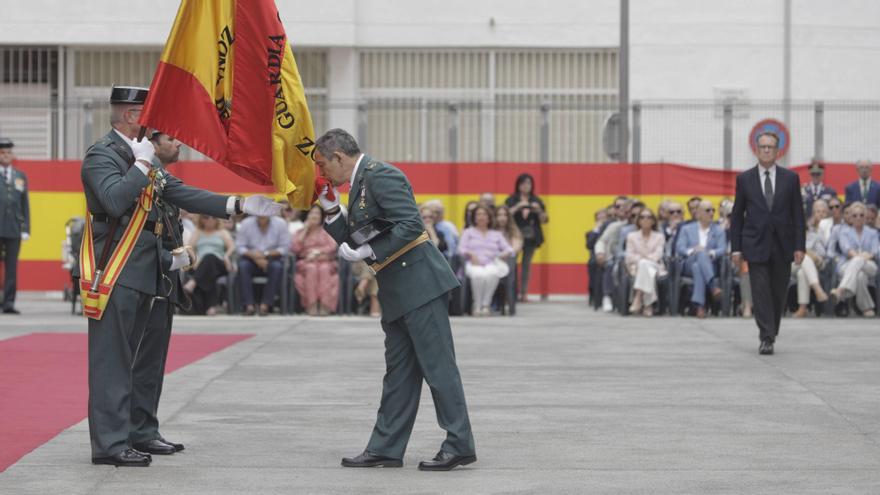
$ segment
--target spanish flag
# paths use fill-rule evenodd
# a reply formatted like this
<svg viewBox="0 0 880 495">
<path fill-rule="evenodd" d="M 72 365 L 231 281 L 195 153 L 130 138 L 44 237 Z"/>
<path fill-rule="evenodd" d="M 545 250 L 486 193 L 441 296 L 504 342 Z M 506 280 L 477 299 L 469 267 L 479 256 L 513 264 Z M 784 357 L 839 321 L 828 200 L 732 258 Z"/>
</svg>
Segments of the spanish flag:
<svg viewBox="0 0 880 495">
<path fill-rule="evenodd" d="M 240 176 L 258 184 L 272 184 L 296 208 L 308 208 L 312 199 L 315 170 L 312 156 L 314 148 L 314 132 L 301 80 L 290 45 L 273 0 L 182 0 L 154 77 L 141 119 L 141 124 L 168 134 L 222 164 Z"/>
</svg>

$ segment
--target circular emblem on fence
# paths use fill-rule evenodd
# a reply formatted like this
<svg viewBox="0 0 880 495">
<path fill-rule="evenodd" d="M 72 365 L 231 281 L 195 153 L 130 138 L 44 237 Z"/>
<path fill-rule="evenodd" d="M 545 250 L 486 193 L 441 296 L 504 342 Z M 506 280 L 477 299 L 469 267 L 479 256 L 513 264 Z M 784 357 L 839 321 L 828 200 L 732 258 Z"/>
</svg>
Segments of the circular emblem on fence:
<svg viewBox="0 0 880 495">
<path fill-rule="evenodd" d="M 774 119 L 764 119 L 755 124 L 750 133 L 749 138 L 749 144 L 753 153 L 757 155 L 757 136 L 765 132 L 771 132 L 779 136 L 779 152 L 777 158 L 783 157 L 788 151 L 790 143 L 790 134 L 788 128 L 781 121 Z"/>
</svg>

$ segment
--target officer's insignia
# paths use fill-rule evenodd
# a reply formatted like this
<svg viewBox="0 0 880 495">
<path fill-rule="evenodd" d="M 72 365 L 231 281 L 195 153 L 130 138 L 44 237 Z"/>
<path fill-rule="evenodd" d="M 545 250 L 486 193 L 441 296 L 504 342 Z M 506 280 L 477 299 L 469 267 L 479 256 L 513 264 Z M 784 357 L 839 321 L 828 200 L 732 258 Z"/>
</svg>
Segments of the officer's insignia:
<svg viewBox="0 0 880 495">
<path fill-rule="evenodd" d="M 367 169 L 373 169 L 375 167 L 376 163 L 377 162 L 371 162 L 367 167 Z"/>
<path fill-rule="evenodd" d="M 360 194 L 359 207 L 359 209 L 365 209 L 366 207 L 365 197 L 366 191 L 366 187 L 362 186 Z"/>
<path fill-rule="evenodd" d="M 160 169 L 156 169 L 154 180 L 154 188 L 159 195 L 163 192 L 164 188 L 167 184 L 167 177 L 165 173 Z"/>
<path fill-rule="evenodd" d="M 15 178 L 14 183 L 15 189 L 21 192 L 24 191 L 25 187 L 25 180 L 21 178 Z"/>
</svg>

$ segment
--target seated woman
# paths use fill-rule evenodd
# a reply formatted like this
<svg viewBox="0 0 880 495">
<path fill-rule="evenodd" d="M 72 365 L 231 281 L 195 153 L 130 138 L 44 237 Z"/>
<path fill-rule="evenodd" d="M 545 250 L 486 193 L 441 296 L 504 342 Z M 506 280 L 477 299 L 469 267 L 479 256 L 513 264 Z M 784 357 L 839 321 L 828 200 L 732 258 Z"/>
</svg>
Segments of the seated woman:
<svg viewBox="0 0 880 495">
<path fill-rule="evenodd" d="M 824 260 L 826 253 L 826 246 L 824 236 L 819 230 L 819 222 L 828 215 L 828 206 L 824 200 L 818 199 L 813 204 L 812 216 L 807 222 L 806 245 L 806 255 L 800 265 L 792 263 L 792 272 L 797 278 L 797 291 L 798 309 L 792 316 L 796 318 L 806 317 L 808 313 L 807 306 L 810 301 L 810 289 L 812 289 L 819 303 L 827 301 L 828 297 L 820 284 L 818 271 L 824 266 Z"/>
<path fill-rule="evenodd" d="M 297 257 L 294 279 L 296 289 L 308 315 L 327 315 L 337 311 L 339 280 L 337 269 L 337 246 L 335 240 L 323 229 L 324 212 L 318 205 L 314 205 L 307 213 L 303 228 L 294 235 L 290 249 Z"/>
<path fill-rule="evenodd" d="M 653 305 L 657 298 L 657 277 L 666 273 L 666 269 L 662 260 L 665 243 L 665 235 L 659 231 L 657 217 L 649 208 L 643 208 L 637 218 L 637 230 L 628 234 L 626 239 L 625 262 L 630 274 L 635 277 L 633 296 L 633 301 L 629 309 L 631 313 L 641 313 L 646 316 L 651 316 L 653 312 Z"/>
<path fill-rule="evenodd" d="M 846 299 L 855 296 L 857 306 L 865 317 L 875 317 L 874 302 L 868 290 L 868 281 L 873 280 L 877 272 L 876 256 L 878 251 L 878 235 L 876 230 L 866 225 L 866 215 L 867 209 L 863 202 L 855 202 L 849 207 L 852 225 L 841 228 L 838 243 L 842 256 L 838 264 L 837 270 L 842 276 L 839 286 L 831 291 L 836 300 Z"/>
<path fill-rule="evenodd" d="M 221 227 L 220 219 L 204 215 L 199 215 L 196 224 L 196 229 L 189 240 L 197 255 L 197 262 L 192 272 L 192 277 L 184 286 L 184 290 L 191 295 L 193 302 L 193 313 L 198 314 L 215 315 L 216 311 L 215 307 L 218 303 L 219 296 L 216 282 L 218 278 L 228 274 L 231 269 L 231 257 L 235 249 L 235 245 L 231 235 L 227 230 Z"/>
<path fill-rule="evenodd" d="M 503 205 L 497 207 L 495 211 L 495 229 L 501 232 L 505 239 L 512 248 L 515 256 L 522 252 L 524 240 L 521 233 L 515 222 L 511 220 L 510 211 L 508 207 Z"/>
<path fill-rule="evenodd" d="M 488 316 L 490 312 L 490 306 L 492 298 L 500 280 L 509 273 L 509 267 L 504 258 L 513 255 L 513 250 L 500 232 L 492 229 L 493 220 L 489 209 L 483 205 L 477 205 L 473 212 L 473 226 L 465 229 L 459 243 L 459 252 L 466 261 L 465 268 L 465 274 L 470 279 L 473 297 L 473 316 Z"/>
</svg>

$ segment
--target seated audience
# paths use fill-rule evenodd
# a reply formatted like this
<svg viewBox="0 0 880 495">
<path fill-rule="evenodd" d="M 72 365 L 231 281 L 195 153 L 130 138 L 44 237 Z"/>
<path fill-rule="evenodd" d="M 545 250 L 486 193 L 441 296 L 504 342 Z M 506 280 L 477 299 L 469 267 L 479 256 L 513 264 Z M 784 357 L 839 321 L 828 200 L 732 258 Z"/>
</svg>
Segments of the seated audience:
<svg viewBox="0 0 880 495">
<path fill-rule="evenodd" d="M 614 259 L 620 254 L 616 251 L 619 246 L 619 238 L 621 229 L 628 223 L 630 205 L 632 204 L 630 200 L 624 196 L 618 196 L 613 203 L 614 216 L 612 221 L 606 226 L 596 242 L 594 251 L 598 263 L 602 270 L 602 311 L 607 312 L 613 311 L 612 295 L 614 290 L 613 273 Z"/>
<path fill-rule="evenodd" d="M 640 313 L 650 317 L 653 313 L 653 305 L 657 298 L 657 279 L 659 275 L 665 274 L 665 267 L 662 260 L 665 240 L 663 234 L 658 231 L 657 218 L 649 208 L 643 208 L 640 212 L 637 219 L 639 230 L 629 233 L 626 240 L 626 250 L 625 259 L 630 275 L 635 277 L 633 288 L 633 301 L 629 309 L 631 313 Z"/>
<path fill-rule="evenodd" d="M 495 229 L 501 232 L 505 239 L 512 248 L 515 256 L 520 253 L 523 247 L 523 240 L 522 235 L 515 222 L 511 220 L 510 212 L 508 207 L 503 205 L 498 207 L 495 212 Z"/>
<path fill-rule="evenodd" d="M 436 246 L 441 253 L 447 250 L 448 246 L 446 244 L 445 237 L 438 234 L 435 228 L 435 211 L 431 206 L 423 204 L 424 205 L 419 206 L 419 212 L 423 223 L 431 241 Z"/>
<path fill-rule="evenodd" d="M 369 315 L 372 317 L 381 317 L 381 310 L 378 298 L 378 284 L 374 275 L 369 269 L 367 265 L 363 260 L 352 264 L 352 272 L 357 280 L 354 293 L 358 308 L 362 306 L 367 298 L 369 298 Z"/>
<path fill-rule="evenodd" d="M 219 278 L 228 274 L 232 267 L 231 262 L 231 257 L 235 251 L 235 244 L 229 232 L 222 228 L 220 219 L 204 215 L 197 215 L 196 228 L 189 240 L 197 256 L 197 261 L 191 273 L 191 277 L 182 288 L 191 295 L 193 304 L 192 311 L 196 314 L 215 315 L 218 303 L 219 294 L 216 282 Z"/>
<path fill-rule="evenodd" d="M 849 209 L 849 215 L 852 222 L 851 226 L 843 227 L 839 232 L 838 243 L 841 255 L 837 269 L 842 278 L 838 287 L 832 290 L 832 295 L 838 300 L 845 300 L 851 297 L 855 296 L 857 306 L 864 316 L 869 317 L 874 316 L 874 302 L 868 290 L 868 283 L 875 278 L 877 271 L 876 259 L 880 242 L 876 230 L 866 225 L 866 208 L 863 202 L 854 202 Z"/>
<path fill-rule="evenodd" d="M 470 279 L 473 298 L 473 315 L 478 316 L 488 316 L 493 295 L 501 278 L 509 274 L 509 267 L 504 258 L 513 254 L 513 250 L 500 232 L 492 229 L 493 219 L 488 208 L 483 205 L 479 205 L 474 209 L 473 216 L 474 226 L 464 230 L 459 245 L 459 253 L 466 259 L 465 274 Z"/>
<path fill-rule="evenodd" d="M 798 318 L 808 315 L 807 307 L 810 301 L 810 288 L 814 293 L 817 301 L 821 303 L 827 301 L 828 297 L 820 284 L 819 273 L 825 262 L 826 248 L 824 239 L 818 228 L 819 223 L 827 212 L 827 203 L 821 199 L 816 199 L 812 205 L 812 215 L 807 222 L 806 245 L 806 255 L 800 265 L 792 263 L 791 273 L 797 278 L 797 293 L 798 309 L 792 316 Z"/>
<path fill-rule="evenodd" d="M 253 278 L 257 276 L 266 276 L 268 280 L 262 291 L 262 297 L 258 313 L 263 316 L 268 314 L 279 292 L 283 274 L 283 257 L 288 253 L 290 238 L 287 222 L 279 217 L 248 217 L 240 222 L 235 238 L 239 255 L 238 266 L 239 288 L 245 316 L 256 314 Z"/>
<path fill-rule="evenodd" d="M 690 302 L 696 307 L 696 314 L 698 318 L 705 318 L 706 294 L 706 287 L 710 288 L 713 298 L 718 299 L 721 295 L 721 291 L 716 275 L 714 261 L 725 255 L 727 242 L 724 232 L 713 220 L 715 210 L 710 201 L 702 200 L 695 209 L 696 221 L 682 226 L 679 233 L 676 248 L 676 255 L 685 258 L 684 269 L 684 274 L 693 277 L 693 290 Z"/>
<path fill-rule="evenodd" d="M 294 279 L 295 286 L 307 314 L 313 316 L 320 315 L 322 316 L 335 313 L 337 308 L 339 283 L 337 255 L 337 243 L 323 228 L 324 212 L 317 204 L 308 210 L 304 225 L 293 237 L 291 250 L 297 257 Z"/>
<path fill-rule="evenodd" d="M 451 222 L 444 219 L 445 211 L 442 201 L 438 199 L 433 199 L 424 203 L 434 209 L 434 227 L 438 234 L 443 237 L 447 248 L 443 253 L 447 259 L 451 259 L 457 251 L 458 235 L 457 227 Z"/>
</svg>

